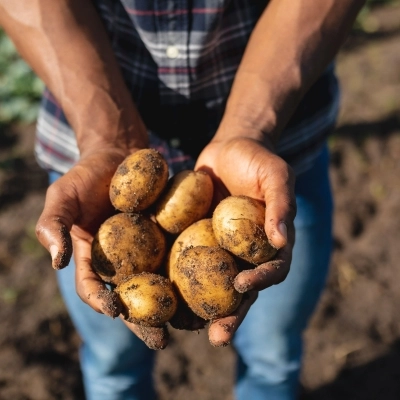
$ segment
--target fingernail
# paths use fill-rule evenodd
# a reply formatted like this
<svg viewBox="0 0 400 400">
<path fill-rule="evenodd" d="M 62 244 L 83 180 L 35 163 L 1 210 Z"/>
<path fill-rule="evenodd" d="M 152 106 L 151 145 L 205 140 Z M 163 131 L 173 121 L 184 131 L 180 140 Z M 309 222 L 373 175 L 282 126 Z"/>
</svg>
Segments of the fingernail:
<svg viewBox="0 0 400 400">
<path fill-rule="evenodd" d="M 50 248 L 50 253 L 52 261 L 52 264 L 53 268 L 58 269 L 56 265 L 55 266 L 55 261 L 57 258 L 59 250 L 57 246 L 55 245 L 51 245 Z"/>
<path fill-rule="evenodd" d="M 55 245 L 51 245 L 50 248 L 50 252 L 52 260 L 53 260 L 57 257 L 58 253 L 58 247 Z"/>
<path fill-rule="evenodd" d="M 242 282 L 235 281 L 234 284 L 235 289 L 240 293 L 244 293 L 253 289 L 253 288 L 252 284 L 248 281 Z"/>
<path fill-rule="evenodd" d="M 280 222 L 278 227 L 279 231 L 280 232 L 283 237 L 284 235 L 285 240 L 287 240 L 287 227 L 285 223 L 284 222 Z"/>
<path fill-rule="evenodd" d="M 115 318 L 121 313 L 122 309 L 119 299 L 118 295 L 114 292 L 105 289 L 103 290 L 99 290 L 99 291 L 96 297 L 103 300 L 102 307 L 102 312 L 106 315 L 112 318 Z"/>
</svg>

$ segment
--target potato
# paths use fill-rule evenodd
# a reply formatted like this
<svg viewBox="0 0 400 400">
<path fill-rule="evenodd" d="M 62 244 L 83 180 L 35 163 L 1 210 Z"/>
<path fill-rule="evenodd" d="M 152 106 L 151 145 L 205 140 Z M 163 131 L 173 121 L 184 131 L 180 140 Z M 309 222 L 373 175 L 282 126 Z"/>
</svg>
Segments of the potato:
<svg viewBox="0 0 400 400">
<path fill-rule="evenodd" d="M 157 224 L 144 215 L 131 213 L 119 213 L 106 220 L 100 227 L 96 235 L 92 244 L 92 267 L 100 276 L 106 282 L 116 285 L 131 275 L 143 272 L 155 272 L 160 266 L 164 260 L 166 252 L 166 240 L 163 233 Z"/>
<path fill-rule="evenodd" d="M 213 184 L 211 178 L 206 172 L 200 171 L 185 170 L 177 174 L 170 179 L 166 189 L 157 202 L 155 217 L 159 225 L 166 231 L 171 234 L 178 234 L 195 222 L 203 218 L 209 210 L 213 195 Z"/>
<path fill-rule="evenodd" d="M 171 319 L 175 313 L 177 308 L 177 297 L 170 281 L 166 278 L 157 274 L 144 272 L 140 274 L 134 275 L 123 283 L 119 284 L 115 290 L 118 294 L 125 308 L 123 314 L 126 320 L 140 325 L 157 327 L 161 326 Z"/>
<path fill-rule="evenodd" d="M 111 181 L 109 194 L 111 202 L 115 208 L 123 212 L 135 212 L 144 210 L 154 203 L 167 184 L 169 171 L 167 163 L 160 153 L 153 149 L 142 149 L 128 156 L 118 167 Z"/>
<path fill-rule="evenodd" d="M 234 279 L 238 272 L 234 259 L 228 252 L 219 247 L 197 246 L 188 248 L 182 252 L 178 259 L 176 270 L 174 274 L 174 284 L 179 294 L 193 312 L 197 315 L 206 320 L 210 320 L 231 314 L 239 305 L 243 295 L 236 291 L 233 284 Z"/>
<path fill-rule="evenodd" d="M 177 261 L 182 251 L 189 247 L 200 246 L 208 246 L 212 247 L 219 246 L 212 229 L 212 222 L 211 218 L 208 218 L 197 221 L 184 230 L 175 240 L 168 255 L 166 267 L 167 274 L 172 282 L 174 281 L 174 272 L 176 268 Z"/>
<path fill-rule="evenodd" d="M 264 227 L 265 221 L 265 208 L 261 202 L 246 196 L 230 196 L 221 201 L 215 209 L 212 218 L 212 223 L 215 236 L 220 246 L 226 249 L 238 257 L 252 264 L 258 265 L 268 261 L 273 258 L 277 250 L 271 246 L 266 235 Z"/>
</svg>

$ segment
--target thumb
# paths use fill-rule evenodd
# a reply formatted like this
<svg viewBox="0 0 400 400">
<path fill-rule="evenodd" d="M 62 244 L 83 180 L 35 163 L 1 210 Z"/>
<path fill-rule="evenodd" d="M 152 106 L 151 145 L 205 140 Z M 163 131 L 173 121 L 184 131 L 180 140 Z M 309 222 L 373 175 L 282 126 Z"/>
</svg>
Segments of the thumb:
<svg viewBox="0 0 400 400">
<path fill-rule="evenodd" d="M 284 175 L 284 180 L 279 177 L 272 182 L 265 191 L 264 197 L 266 206 L 265 213 L 265 231 L 271 245 L 276 249 L 280 249 L 286 246 L 291 239 L 293 227 L 293 223 L 296 213 L 296 200 L 294 192 L 294 176 L 289 173 Z"/>
<path fill-rule="evenodd" d="M 46 195 L 46 199 L 43 211 L 36 225 L 36 235 L 39 241 L 50 253 L 52 260 L 52 267 L 57 270 L 64 268 L 68 265 L 72 255 L 73 248 L 70 233 L 74 217 L 73 208 L 67 207 L 63 192 L 60 185 L 54 184 L 49 187 Z"/>
<path fill-rule="evenodd" d="M 287 226 L 285 222 L 281 221 L 279 221 L 277 225 L 273 223 L 273 220 L 269 220 L 270 223 L 268 224 L 267 225 L 269 229 L 269 233 L 270 233 L 269 239 L 272 245 L 277 249 L 279 249 L 283 247 L 287 244 L 288 240 Z"/>
</svg>

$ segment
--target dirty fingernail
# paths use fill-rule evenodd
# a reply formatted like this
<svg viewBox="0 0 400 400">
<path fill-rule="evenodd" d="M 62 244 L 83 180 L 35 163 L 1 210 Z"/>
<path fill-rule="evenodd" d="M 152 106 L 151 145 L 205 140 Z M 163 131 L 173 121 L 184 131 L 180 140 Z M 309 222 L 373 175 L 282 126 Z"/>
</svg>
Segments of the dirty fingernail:
<svg viewBox="0 0 400 400">
<path fill-rule="evenodd" d="M 122 309 L 118 296 L 115 292 L 113 292 L 103 289 L 105 290 L 100 290 L 97 295 L 97 298 L 102 300 L 102 312 L 106 315 L 112 318 L 115 318 L 121 313 Z"/>
<path fill-rule="evenodd" d="M 244 293 L 253 289 L 253 285 L 247 280 L 241 282 L 237 280 L 234 282 L 234 286 L 236 290 L 240 293 Z"/>
</svg>

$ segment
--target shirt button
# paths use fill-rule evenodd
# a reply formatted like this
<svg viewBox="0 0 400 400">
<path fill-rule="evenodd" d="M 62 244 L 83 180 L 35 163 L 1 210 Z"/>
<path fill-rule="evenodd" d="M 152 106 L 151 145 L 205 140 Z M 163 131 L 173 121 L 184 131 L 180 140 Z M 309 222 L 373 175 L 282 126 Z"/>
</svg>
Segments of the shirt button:
<svg viewBox="0 0 400 400">
<path fill-rule="evenodd" d="M 168 58 L 174 59 L 178 57 L 179 53 L 179 51 L 177 47 L 175 46 L 168 46 L 166 50 L 166 54 Z"/>
<path fill-rule="evenodd" d="M 176 148 L 178 148 L 181 144 L 181 142 L 179 138 L 172 138 L 170 141 L 170 143 L 171 147 Z"/>
</svg>

